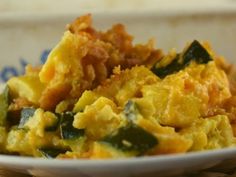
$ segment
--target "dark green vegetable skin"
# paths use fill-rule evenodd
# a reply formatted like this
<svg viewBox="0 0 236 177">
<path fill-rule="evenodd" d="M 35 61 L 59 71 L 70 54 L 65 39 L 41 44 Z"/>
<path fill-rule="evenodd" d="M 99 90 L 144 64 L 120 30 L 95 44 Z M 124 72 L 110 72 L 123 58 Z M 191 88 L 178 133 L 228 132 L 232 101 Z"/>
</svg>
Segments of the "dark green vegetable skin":
<svg viewBox="0 0 236 177">
<path fill-rule="evenodd" d="M 128 126 L 120 128 L 114 133 L 113 134 L 106 137 L 101 141 L 104 142 L 111 144 L 114 147 L 123 151 L 137 152 L 135 153 L 138 155 L 140 155 L 144 153 L 148 150 L 154 147 L 157 143 L 157 139 L 151 134 L 146 131 L 140 127 L 134 124 L 129 124 Z"/>
<path fill-rule="evenodd" d="M 36 109 L 34 108 L 23 108 L 21 111 L 21 116 L 20 121 L 18 127 L 19 128 L 23 128 L 25 124 L 29 119 L 29 118 L 33 116 Z"/>
<path fill-rule="evenodd" d="M 196 40 L 194 40 L 188 48 L 183 54 L 184 55 L 177 54 L 176 58 L 168 65 L 164 67 L 157 68 L 156 65 L 151 69 L 153 73 L 154 73 L 161 78 L 163 78 L 168 75 L 171 74 L 175 73 L 183 69 L 187 66 L 193 61 L 194 61 L 199 64 L 207 64 L 208 62 L 213 60 L 212 58 L 205 48 Z"/>
<path fill-rule="evenodd" d="M 0 96 L 0 126 L 5 126 L 7 121 L 7 117 L 9 104 L 9 88 L 7 87 L 6 86 L 3 92 Z"/>
<path fill-rule="evenodd" d="M 124 113 L 124 114 L 128 120 L 128 125 L 120 128 L 112 134 L 105 137 L 100 141 L 111 145 L 116 148 L 125 152 L 132 152 L 136 154 L 137 155 L 141 155 L 152 148 L 158 144 L 158 141 L 155 136 L 145 130 L 134 123 L 136 116 L 138 112 L 137 106 L 134 102 L 129 100 L 125 106 Z"/>
<path fill-rule="evenodd" d="M 50 148 L 39 148 L 38 151 L 40 152 L 43 157 L 50 158 L 54 158 L 58 156 L 59 154 L 64 153 L 68 150 L 62 149 L 52 148 L 48 147 Z"/>
<path fill-rule="evenodd" d="M 77 129 L 73 127 L 74 113 L 70 112 L 65 112 L 67 113 L 57 114 L 56 114 L 58 118 L 58 123 L 54 125 L 56 126 L 49 127 L 45 130 L 50 131 L 58 130 L 57 129 L 59 125 L 60 130 L 60 134 L 62 139 L 67 140 L 71 140 L 76 139 L 82 136 L 84 136 L 84 129 Z M 52 147 L 43 147 L 38 149 L 42 156 L 48 158 L 56 158 L 59 154 L 63 154 L 68 151 L 72 151 L 69 149 L 63 149 Z"/>
<path fill-rule="evenodd" d="M 67 112 L 62 114 L 61 113 L 60 130 L 62 139 L 73 139 L 78 138 L 82 136 L 84 136 L 85 131 L 83 130 L 85 129 L 78 129 L 73 127 L 74 114 L 71 112 Z"/>
</svg>

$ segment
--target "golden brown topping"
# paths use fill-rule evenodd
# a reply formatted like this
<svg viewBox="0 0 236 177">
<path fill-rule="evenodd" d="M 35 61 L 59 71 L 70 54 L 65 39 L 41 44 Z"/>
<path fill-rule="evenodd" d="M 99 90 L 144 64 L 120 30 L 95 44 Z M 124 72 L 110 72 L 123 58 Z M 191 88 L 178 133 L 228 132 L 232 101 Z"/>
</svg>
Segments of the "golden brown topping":
<svg viewBox="0 0 236 177">
<path fill-rule="evenodd" d="M 40 99 L 40 107 L 41 107 L 47 110 L 53 110 L 58 103 L 62 100 L 79 98 L 84 90 L 88 89 L 92 89 L 98 86 L 103 81 L 111 75 L 114 67 L 120 65 L 121 69 L 130 68 L 136 65 L 145 65 L 150 68 L 154 63 L 162 57 L 162 52 L 158 49 L 154 49 L 153 41 L 151 39 L 146 45 L 133 45 L 132 43 L 133 37 L 126 32 L 124 26 L 120 24 L 114 25 L 111 29 L 106 32 L 100 32 L 95 30 L 92 26 L 92 22 L 91 15 L 86 15 L 75 20 L 72 24 L 68 26 L 69 31 L 66 32 L 62 40 L 59 44 L 50 54 L 46 63 L 39 74 L 41 82 L 45 83 L 46 87 Z"/>
</svg>

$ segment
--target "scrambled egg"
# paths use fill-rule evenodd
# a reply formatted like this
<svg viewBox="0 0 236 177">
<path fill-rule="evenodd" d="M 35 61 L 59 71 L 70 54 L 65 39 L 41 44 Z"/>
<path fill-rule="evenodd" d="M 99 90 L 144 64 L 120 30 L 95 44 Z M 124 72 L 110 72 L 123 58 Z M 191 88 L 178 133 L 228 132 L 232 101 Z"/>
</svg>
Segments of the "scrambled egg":
<svg viewBox="0 0 236 177">
<path fill-rule="evenodd" d="M 23 76 L 11 78 L 7 83 L 7 87 L 0 97 L 0 149 L 2 153 L 15 154 L 39 157 L 54 158 L 87 158 L 91 159 L 104 158 L 117 158 L 189 152 L 223 148 L 236 145 L 235 132 L 236 126 L 234 95 L 233 89 L 234 85 L 232 81 L 229 69 L 223 59 L 216 56 L 206 43 L 200 43 L 195 40 L 180 53 L 173 50 L 165 56 L 160 49 L 155 49 L 151 39 L 146 45 L 133 45 L 131 36 L 127 34 L 123 26 L 119 24 L 106 32 L 99 32 L 92 27 L 91 16 L 87 15 L 79 18 L 70 25 L 58 45 L 51 51 L 46 62 L 43 66 L 35 68 L 27 65 L 26 72 Z"/>
</svg>

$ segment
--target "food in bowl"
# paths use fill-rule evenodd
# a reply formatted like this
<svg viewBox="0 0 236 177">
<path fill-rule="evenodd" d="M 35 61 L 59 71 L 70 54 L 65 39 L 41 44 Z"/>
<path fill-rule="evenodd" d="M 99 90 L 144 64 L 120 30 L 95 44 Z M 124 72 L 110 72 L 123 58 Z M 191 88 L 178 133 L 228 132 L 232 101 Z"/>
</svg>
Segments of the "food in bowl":
<svg viewBox="0 0 236 177">
<path fill-rule="evenodd" d="M 44 65 L 35 67 L 28 65 L 25 70 L 25 75 L 14 77 L 7 81 L 6 87 L 0 98 L 0 151 L 5 154 L 52 158 L 98 159 L 113 158 L 120 158 L 189 152 L 224 148 L 236 145 L 236 126 L 235 122 L 236 108 L 234 69 L 232 65 L 226 63 L 224 58 L 216 55 L 207 42 L 201 43 L 196 40 L 187 44 L 183 51 L 178 53 L 173 49 L 167 54 L 154 47 L 154 41 L 150 40 L 145 44 L 132 44 L 133 37 L 126 32 L 124 26 L 119 23 L 104 33 L 93 28 L 91 15 L 86 15 L 77 19 L 69 25 L 61 40 L 50 53 Z"/>
</svg>

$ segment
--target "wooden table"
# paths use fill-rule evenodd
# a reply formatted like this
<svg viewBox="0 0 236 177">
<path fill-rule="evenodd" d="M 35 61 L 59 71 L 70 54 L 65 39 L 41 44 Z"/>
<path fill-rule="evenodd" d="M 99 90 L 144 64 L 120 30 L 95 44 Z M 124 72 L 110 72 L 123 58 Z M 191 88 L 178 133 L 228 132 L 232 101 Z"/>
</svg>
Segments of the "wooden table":
<svg viewBox="0 0 236 177">
<path fill-rule="evenodd" d="M 189 175 L 179 176 L 180 177 L 236 177 L 236 168 L 235 170 L 231 169 L 226 170 L 224 171 L 220 171 L 222 170 L 218 171 L 213 169 L 209 170 L 203 171 L 197 173 L 187 174 Z M 23 174 L 17 173 L 12 171 L 1 169 L 0 170 L 0 177 L 32 177 L 34 176 Z"/>
</svg>

